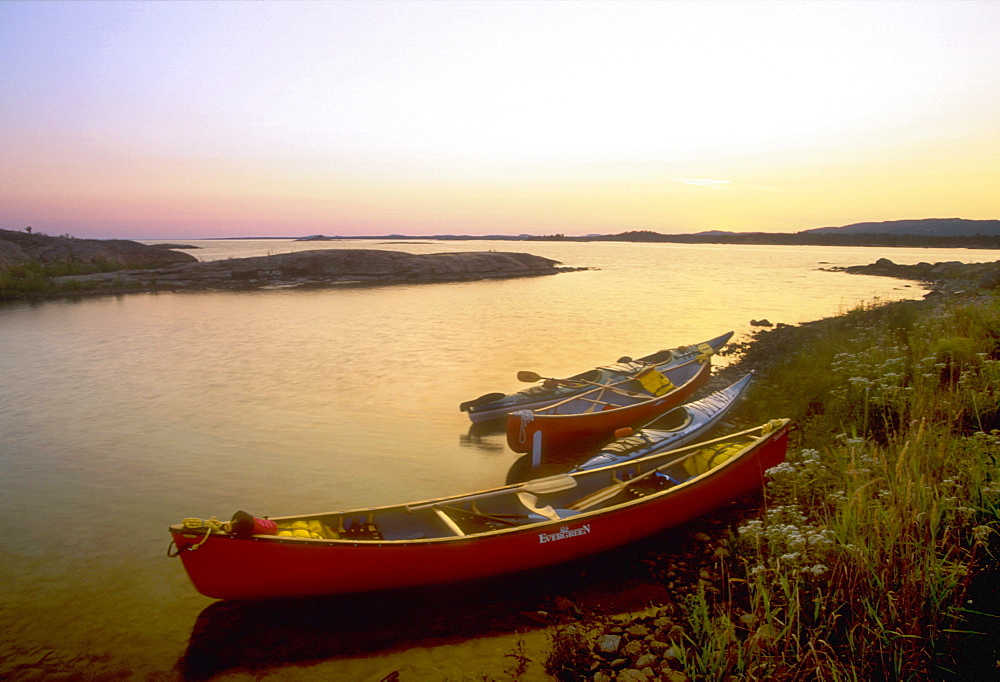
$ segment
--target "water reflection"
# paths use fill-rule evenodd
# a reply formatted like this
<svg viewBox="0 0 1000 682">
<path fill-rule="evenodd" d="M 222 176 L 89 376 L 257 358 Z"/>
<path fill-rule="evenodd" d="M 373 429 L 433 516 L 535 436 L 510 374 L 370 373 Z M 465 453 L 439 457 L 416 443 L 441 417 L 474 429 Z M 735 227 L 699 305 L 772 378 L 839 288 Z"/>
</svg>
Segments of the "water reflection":
<svg viewBox="0 0 1000 682">
<path fill-rule="evenodd" d="M 480 450 L 489 453 L 494 453 L 506 450 L 505 434 L 506 430 L 506 418 L 484 422 L 471 423 L 467 431 L 459 435 L 459 444 L 463 447 Z"/>
<path fill-rule="evenodd" d="M 567 472 L 575 466 L 585 461 L 596 454 L 601 449 L 597 447 L 580 453 L 564 454 L 545 457 L 535 466 L 529 453 L 516 459 L 508 470 L 506 478 L 506 484 L 522 483 L 528 480 Z"/>
<path fill-rule="evenodd" d="M 671 598 L 664 585 L 649 580 L 649 557 L 661 553 L 664 541 L 680 547 L 673 530 L 627 547 L 553 567 L 508 576 L 441 586 L 329 597 L 215 602 L 203 610 L 195 622 L 186 651 L 177 665 L 185 680 L 206 680 L 222 672 L 242 668 L 261 670 L 291 664 L 371 655 L 401 647 L 428 646 L 427 640 L 467 639 L 489 635 L 510 634 L 573 621 L 580 616 L 639 610 L 654 602 L 664 603 Z"/>
<path fill-rule="evenodd" d="M 516 457 L 506 475 L 505 484 L 520 483 L 530 479 L 565 472 L 594 455 L 600 450 L 600 445 L 580 452 L 564 452 L 552 454 L 546 453 L 537 464 L 533 464 L 531 454 Z M 506 417 L 495 420 L 471 424 L 467 432 L 459 435 L 459 442 L 462 447 L 471 448 L 482 452 L 497 453 L 509 451 L 506 445 Z"/>
</svg>

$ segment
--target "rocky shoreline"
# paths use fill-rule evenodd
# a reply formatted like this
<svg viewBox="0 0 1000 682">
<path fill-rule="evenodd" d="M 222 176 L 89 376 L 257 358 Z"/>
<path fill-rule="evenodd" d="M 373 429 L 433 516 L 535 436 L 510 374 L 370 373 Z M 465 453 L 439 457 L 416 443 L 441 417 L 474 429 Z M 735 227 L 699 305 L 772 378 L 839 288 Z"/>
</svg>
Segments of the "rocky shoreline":
<svg viewBox="0 0 1000 682">
<path fill-rule="evenodd" d="M 933 264 L 924 262 L 913 265 L 900 265 L 887 258 L 880 258 L 876 262 L 866 265 L 830 268 L 826 271 L 889 277 L 917 281 L 927 284 L 931 290 L 931 295 L 961 293 L 978 289 L 994 289 L 1000 286 L 1000 261 L 980 263 L 964 263 L 957 261 L 938 262 Z"/>
<path fill-rule="evenodd" d="M 325 249 L 205 262 L 173 249 L 193 248 L 174 244 L 151 246 L 127 240 L 91 240 L 0 230 L 0 277 L 0 298 L 128 293 L 158 291 L 193 291 L 246 290 L 450 282 L 541 276 L 586 269 L 561 266 L 558 261 L 526 253 L 504 252 L 457 252 L 418 254 L 377 249 Z"/>
<path fill-rule="evenodd" d="M 410 283 L 466 281 L 548 275 L 578 269 L 559 267 L 558 261 L 523 253 L 489 252 L 469 252 L 417 255 L 403 252 L 371 249 L 331 249 L 205 262 L 183 263 L 163 268 L 120 271 L 54 278 L 56 285 L 65 286 L 73 282 L 90 290 L 116 289 L 150 291 L 175 290 L 243 290 Z"/>
</svg>

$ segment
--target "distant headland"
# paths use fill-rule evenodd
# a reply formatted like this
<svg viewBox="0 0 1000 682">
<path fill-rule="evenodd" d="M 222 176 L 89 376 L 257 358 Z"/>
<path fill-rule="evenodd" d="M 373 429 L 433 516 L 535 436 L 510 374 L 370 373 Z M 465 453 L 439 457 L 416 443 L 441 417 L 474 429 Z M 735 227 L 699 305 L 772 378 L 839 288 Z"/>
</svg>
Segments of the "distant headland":
<svg viewBox="0 0 1000 682">
<path fill-rule="evenodd" d="M 298 238 L 299 241 L 335 241 L 349 239 L 398 240 L 479 240 L 502 241 L 644 242 L 782 245 L 857 246 L 929 248 L 963 248 L 1000 249 L 1000 220 L 973 220 L 957 218 L 925 219 L 858 223 L 839 227 L 823 227 L 788 233 L 712 231 L 690 234 L 667 234 L 648 230 L 630 231 L 614 234 L 591 234 L 579 236 L 560 234 L 533 235 L 521 234 L 460 235 L 456 234 L 414 235 L 391 234 L 374 236 L 336 236 L 312 235 Z"/>
<path fill-rule="evenodd" d="M 100 240 L 50 236 L 26 231 L 0 230 L 0 299 L 53 295 L 166 290 L 213 290 L 454 281 L 535 276 L 584 269 L 561 267 L 557 261 L 525 253 L 501 252 L 446 253 L 418 255 L 380 249 L 331 249 L 220 261 L 202 262 L 182 250 L 198 248 L 193 245 L 173 243 L 150 245 L 123 239 Z M 955 218 L 889 221 L 817 228 L 794 233 L 742 233 L 713 231 L 694 234 L 664 234 L 648 231 L 633 231 L 610 235 L 457 235 L 305 236 L 297 241 L 377 240 L 386 243 L 409 243 L 457 240 L 545 241 L 791 245 L 1000 249 L 1000 220 L 970 220 Z M 938 281 L 956 277 L 927 272 L 893 271 L 891 276 Z M 962 280 L 984 274 L 962 271 Z M 882 260 L 879 274 L 888 274 Z"/>
<path fill-rule="evenodd" d="M 0 299 L 50 295 L 142 292 L 146 291 L 237 290 L 467 281 L 549 275 L 586 268 L 563 268 L 558 261 L 525 253 L 475 252 L 416 254 L 378 249 L 327 249 L 203 262 L 190 255 L 159 246 L 152 246 L 126 240 L 88 240 L 0 230 Z"/>
</svg>

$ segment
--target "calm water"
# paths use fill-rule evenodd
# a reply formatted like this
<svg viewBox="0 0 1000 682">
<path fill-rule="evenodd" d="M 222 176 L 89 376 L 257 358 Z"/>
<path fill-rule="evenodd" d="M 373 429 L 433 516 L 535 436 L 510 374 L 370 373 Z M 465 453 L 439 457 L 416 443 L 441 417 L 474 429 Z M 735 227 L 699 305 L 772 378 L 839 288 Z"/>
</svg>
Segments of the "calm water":
<svg viewBox="0 0 1000 682">
<path fill-rule="evenodd" d="M 882 250 L 847 248 L 529 243 L 299 243 L 267 240 L 197 242 L 202 260 L 310 248 L 385 248 L 421 253 L 455 250 L 522 250 L 594 270 L 518 280 L 334 290 L 138 295 L 0 305 L 0 582 L 1 676 L 28 677 L 67 672 L 80 677 L 173 678 L 199 617 L 213 603 L 190 588 L 179 561 L 165 558 L 167 525 L 188 516 L 228 518 L 236 509 L 278 515 L 413 500 L 502 484 L 514 458 L 500 433 L 473 436 L 458 403 L 487 392 L 515 390 L 521 368 L 560 377 L 613 359 L 703 340 L 732 329 L 744 337 L 753 317 L 792 324 L 837 314 L 862 301 L 918 298 L 924 291 L 896 280 L 823 272 L 818 267 L 870 263 L 883 254 L 900 263 L 999 260 L 1000 251 Z M 327 679 L 358 679 L 378 671 L 363 657 L 323 663 Z M 277 678 L 308 676 L 309 664 L 289 669 L 266 665 L 255 674 Z"/>
</svg>

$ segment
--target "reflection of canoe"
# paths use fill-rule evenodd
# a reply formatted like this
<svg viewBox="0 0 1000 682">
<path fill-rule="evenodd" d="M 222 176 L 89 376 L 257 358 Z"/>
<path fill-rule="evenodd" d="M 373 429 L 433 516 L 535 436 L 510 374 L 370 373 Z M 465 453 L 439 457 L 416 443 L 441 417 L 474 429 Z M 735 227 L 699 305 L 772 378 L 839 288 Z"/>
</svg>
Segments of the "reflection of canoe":
<svg viewBox="0 0 1000 682">
<path fill-rule="evenodd" d="M 635 360 L 623 358 L 614 364 L 589 370 L 565 379 L 548 379 L 540 384 L 512 394 L 491 393 L 461 404 L 459 409 L 467 411 L 472 422 L 481 422 L 500 418 L 516 410 L 536 410 L 593 388 L 595 384 L 608 384 L 624 381 L 652 366 L 661 371 L 671 366 L 684 363 L 702 354 L 713 354 L 729 341 L 734 332 L 729 332 L 718 337 L 699 344 L 667 350 L 662 350 Z"/>
<path fill-rule="evenodd" d="M 728 387 L 703 398 L 673 409 L 629 435 L 619 438 L 606 446 L 596 455 L 576 467 L 573 471 L 590 469 L 648 456 L 665 450 L 677 448 L 700 439 L 719 423 L 745 391 L 753 376 L 752 372 Z"/>
<path fill-rule="evenodd" d="M 507 445 L 515 452 L 531 452 L 536 459 L 568 451 L 584 452 L 602 445 L 612 439 L 615 431 L 626 426 L 636 428 L 652 420 L 682 403 L 707 381 L 710 373 L 710 357 L 701 357 L 660 371 L 653 369 L 625 381 L 593 389 L 535 411 L 520 410 L 507 416 Z"/>
<path fill-rule="evenodd" d="M 270 519 L 281 530 L 258 534 L 190 519 L 169 529 L 179 557 L 198 591 L 212 598 L 230 599 L 354 592 L 452 582 L 508 573 L 555 564 L 613 548 L 688 521 L 761 486 L 766 470 L 785 459 L 789 421 L 782 419 L 725 438 L 603 468 L 546 478 L 476 493 L 435 499 L 419 503 Z M 256 518 L 249 526 L 267 524 Z"/>
</svg>

